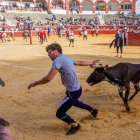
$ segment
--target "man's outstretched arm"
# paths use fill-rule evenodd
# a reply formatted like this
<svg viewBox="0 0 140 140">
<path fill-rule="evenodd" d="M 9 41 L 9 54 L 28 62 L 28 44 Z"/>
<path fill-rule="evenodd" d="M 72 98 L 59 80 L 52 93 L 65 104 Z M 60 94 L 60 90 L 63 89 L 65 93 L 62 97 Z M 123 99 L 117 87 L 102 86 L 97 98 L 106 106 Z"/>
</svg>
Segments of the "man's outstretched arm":
<svg viewBox="0 0 140 140">
<path fill-rule="evenodd" d="M 45 84 L 49 82 L 53 79 L 57 72 L 57 69 L 52 68 L 48 74 L 44 77 L 43 78 L 28 85 L 28 89 L 29 89 L 38 85 L 40 85 Z"/>
<path fill-rule="evenodd" d="M 92 66 L 99 62 L 101 60 L 88 61 L 82 61 L 76 60 L 75 63 L 75 65 L 82 66 Z"/>
</svg>

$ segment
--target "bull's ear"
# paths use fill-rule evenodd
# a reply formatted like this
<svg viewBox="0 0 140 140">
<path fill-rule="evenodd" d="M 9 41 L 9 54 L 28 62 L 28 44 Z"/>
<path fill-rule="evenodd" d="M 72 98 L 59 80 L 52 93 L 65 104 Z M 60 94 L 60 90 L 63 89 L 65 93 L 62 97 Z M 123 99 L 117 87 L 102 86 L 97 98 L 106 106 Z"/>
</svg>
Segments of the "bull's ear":
<svg viewBox="0 0 140 140">
<path fill-rule="evenodd" d="M 90 65 L 90 67 L 94 69 L 99 68 L 104 68 L 102 64 L 98 64 L 98 66 L 96 65 Z"/>
<path fill-rule="evenodd" d="M 105 64 L 104 69 L 106 69 L 110 66 L 106 65 Z"/>
<path fill-rule="evenodd" d="M 89 66 L 93 69 L 96 69 L 96 66 L 92 65 Z"/>
</svg>

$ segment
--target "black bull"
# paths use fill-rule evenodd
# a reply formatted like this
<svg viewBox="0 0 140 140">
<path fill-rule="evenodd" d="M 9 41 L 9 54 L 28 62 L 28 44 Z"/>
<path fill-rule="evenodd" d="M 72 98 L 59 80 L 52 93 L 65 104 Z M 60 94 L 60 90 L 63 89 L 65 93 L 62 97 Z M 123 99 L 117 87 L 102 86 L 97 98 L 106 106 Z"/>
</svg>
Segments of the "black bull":
<svg viewBox="0 0 140 140">
<path fill-rule="evenodd" d="M 86 82 L 92 86 L 99 83 L 103 81 L 107 81 L 112 84 L 117 86 L 118 87 L 118 91 L 121 98 L 122 98 L 127 111 L 130 111 L 130 108 L 128 104 L 128 101 L 132 100 L 135 96 L 140 90 L 139 86 L 140 78 L 140 64 L 123 63 L 119 63 L 111 67 L 104 67 L 101 65 L 94 70 L 91 74 L 86 81 L 88 81 Z M 135 90 L 135 91 L 129 99 L 130 87 L 130 82 L 132 82 L 134 86 Z M 125 94 L 123 97 L 123 92 L 125 89 Z"/>
<path fill-rule="evenodd" d="M 5 86 L 5 82 L 0 78 L 0 84 L 3 88 Z"/>
</svg>

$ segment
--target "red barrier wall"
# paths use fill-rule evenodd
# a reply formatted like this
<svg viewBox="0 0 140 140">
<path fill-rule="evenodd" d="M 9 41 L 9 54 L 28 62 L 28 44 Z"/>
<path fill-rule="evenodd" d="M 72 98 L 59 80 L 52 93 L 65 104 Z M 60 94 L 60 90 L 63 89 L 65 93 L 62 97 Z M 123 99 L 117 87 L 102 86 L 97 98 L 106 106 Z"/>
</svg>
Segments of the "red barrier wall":
<svg viewBox="0 0 140 140">
<path fill-rule="evenodd" d="M 98 26 L 99 27 L 99 29 L 114 29 L 115 28 L 123 29 L 125 26 L 112 26 L 112 25 L 106 25 L 106 26 Z M 78 29 L 78 28 L 81 28 L 81 26 L 78 25 L 70 25 L 68 26 L 69 28 Z M 87 29 L 91 29 L 89 28 L 90 26 L 89 25 L 82 26 L 82 28 L 85 28 L 86 27 Z M 137 26 L 127 26 L 128 28 L 133 29 L 133 28 L 137 28 Z M 97 26 L 95 26 L 96 28 Z M 92 26 L 92 25 L 91 25 Z"/>
<path fill-rule="evenodd" d="M 116 32 L 116 30 L 99 30 L 98 34 L 115 34 Z M 96 34 L 96 31 L 90 30 L 88 30 L 88 34 Z M 78 31 L 74 31 L 75 34 L 78 35 L 80 31 L 76 30 Z"/>
<path fill-rule="evenodd" d="M 15 37 L 24 37 L 24 33 L 22 32 L 15 32 L 14 36 L 15 34 Z M 37 33 L 33 31 L 32 34 L 32 36 L 37 36 Z M 11 36 L 11 33 L 10 32 L 6 32 L 7 35 Z"/>
<path fill-rule="evenodd" d="M 117 28 L 122 29 L 126 26 L 116 26 L 110 25 L 100 26 L 99 24 L 98 28 L 99 26 L 99 29 L 112 29 Z M 86 27 L 88 29 L 92 29 L 89 27 L 94 27 L 91 25 L 81 25 L 83 26 L 79 25 L 70 25 L 67 27 L 71 28 L 76 29 L 82 28 L 80 27 L 85 28 Z M 7 30 L 16 29 L 16 26 L 5 26 L 3 27 Z M 40 29 L 45 28 L 49 28 L 46 26 L 33 26 L 33 28 L 37 28 Z M 133 29 L 137 28 L 139 26 L 135 26 L 129 25 L 131 26 L 127 26 L 128 28 Z M 98 26 L 96 24 L 95 28 Z"/>
<path fill-rule="evenodd" d="M 140 34 L 130 33 L 128 33 L 128 40 L 127 45 L 132 46 L 140 46 Z M 115 34 L 116 32 L 116 30 L 99 30 L 99 34 Z M 15 32 L 15 37 L 24 37 L 24 33 L 22 32 Z M 96 34 L 96 31 L 90 30 L 88 30 L 88 34 Z M 32 36 L 37 36 L 37 33 L 34 31 L 32 31 Z M 78 31 L 74 31 L 75 34 L 78 35 L 80 31 L 76 30 Z M 11 36 L 11 33 L 9 32 L 7 32 L 7 35 Z"/>
<path fill-rule="evenodd" d="M 22 32 L 15 32 L 14 36 L 15 34 L 15 37 L 23 37 L 24 35 L 24 33 Z M 11 36 L 11 32 L 6 32 L 7 35 Z"/>
<path fill-rule="evenodd" d="M 116 30 L 99 30 L 99 34 L 115 34 L 116 32 Z M 22 32 L 15 32 L 15 37 L 24 37 L 24 33 Z M 95 34 L 96 32 L 97 31 L 89 30 L 88 29 L 88 34 Z M 74 33 L 75 35 L 79 35 L 80 30 L 79 32 L 79 30 L 75 30 Z M 32 36 L 37 36 L 37 32 L 33 31 L 32 32 Z M 6 31 L 7 35 L 11 36 L 11 33 L 9 32 L 7 32 Z M 53 35 L 53 34 L 52 33 L 52 35 Z"/>
<path fill-rule="evenodd" d="M 140 46 L 140 34 L 130 33 L 128 33 L 128 45 L 131 46 Z"/>
</svg>

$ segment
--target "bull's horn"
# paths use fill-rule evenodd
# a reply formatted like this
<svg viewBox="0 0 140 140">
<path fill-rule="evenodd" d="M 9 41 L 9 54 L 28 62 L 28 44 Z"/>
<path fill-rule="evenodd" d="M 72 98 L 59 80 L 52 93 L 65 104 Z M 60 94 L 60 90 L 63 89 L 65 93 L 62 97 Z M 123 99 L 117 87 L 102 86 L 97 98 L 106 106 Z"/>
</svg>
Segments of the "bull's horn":
<svg viewBox="0 0 140 140">
<path fill-rule="evenodd" d="M 97 67 L 94 65 L 90 65 L 91 68 L 94 69 Z"/>
<path fill-rule="evenodd" d="M 105 64 L 104 69 L 106 69 L 110 66 L 106 65 Z"/>
</svg>

